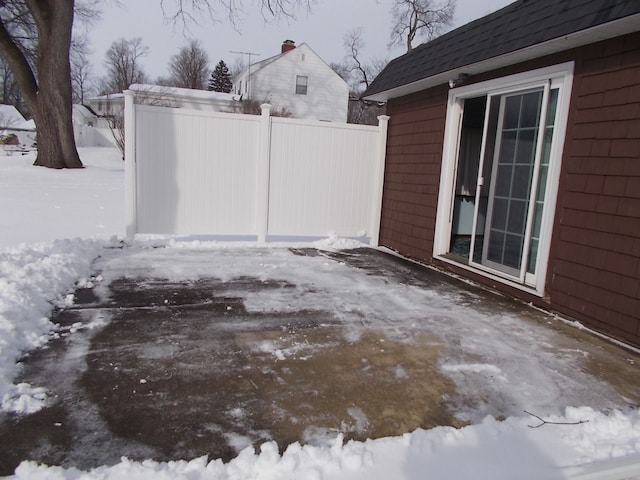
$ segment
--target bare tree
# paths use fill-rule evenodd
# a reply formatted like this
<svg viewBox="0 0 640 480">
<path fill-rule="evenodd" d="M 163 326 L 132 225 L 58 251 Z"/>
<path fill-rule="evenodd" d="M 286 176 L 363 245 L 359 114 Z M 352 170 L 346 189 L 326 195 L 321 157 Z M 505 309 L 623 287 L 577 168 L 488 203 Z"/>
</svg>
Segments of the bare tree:
<svg viewBox="0 0 640 480">
<path fill-rule="evenodd" d="M 132 84 L 146 82 L 147 77 L 142 68 L 141 59 L 149 53 L 149 48 L 142 44 L 142 39 L 138 37 L 137 38 L 127 39 L 122 38 L 112 43 L 105 55 L 105 65 L 107 68 L 107 75 L 105 79 L 104 86 L 108 91 L 104 93 L 118 93 L 127 89 Z"/>
<path fill-rule="evenodd" d="M 257 100 L 242 100 L 231 113 L 239 113 L 251 115 L 261 115 L 262 111 L 261 105 L 267 103 L 272 103 L 266 99 L 261 101 Z M 292 112 L 290 110 L 283 106 L 272 105 L 270 112 L 270 116 L 275 117 L 283 117 L 288 118 L 292 116 Z"/>
<path fill-rule="evenodd" d="M 72 93 L 69 55 L 74 17 L 74 1 L 42 0 L 5 0 L 0 3 L 0 53 L 11 69 L 24 100 L 36 124 L 38 132 L 38 150 L 35 165 L 57 168 L 78 168 L 82 166 L 75 144 L 72 121 Z M 91 16 L 91 4 L 77 2 L 86 9 L 87 18 Z"/>
<path fill-rule="evenodd" d="M 28 117 L 28 110 L 21 95 L 13 72 L 6 61 L 0 57 L 0 104 L 14 105 L 23 116 Z"/>
<path fill-rule="evenodd" d="M 13 73 L 4 59 L 0 59 L 0 103 L 5 104 L 12 104 L 17 90 L 17 85 Z"/>
<path fill-rule="evenodd" d="M 363 62 L 362 57 L 362 51 L 365 45 L 362 39 L 363 29 L 359 27 L 349 31 L 343 36 L 343 44 L 346 50 L 346 67 L 351 78 L 351 84 L 354 89 L 361 90 L 368 88 L 375 77 L 381 70 L 379 63 L 386 63 L 386 61 Z"/>
<path fill-rule="evenodd" d="M 142 105 L 160 106 L 170 108 L 177 108 L 176 102 L 168 97 L 170 90 L 162 87 L 171 87 L 171 85 L 165 85 L 161 86 L 157 84 L 155 85 L 148 85 L 144 87 L 137 87 L 135 103 Z M 106 95 L 106 110 L 108 114 L 104 116 L 108 121 L 108 125 L 115 143 L 122 155 L 124 161 L 125 141 L 124 114 L 124 109 L 115 107 L 112 95 Z"/>
<path fill-rule="evenodd" d="M 430 40 L 441 34 L 443 29 L 451 24 L 455 8 L 455 0 L 395 0 L 391 9 L 392 22 L 391 39 L 390 46 L 406 43 L 407 51 L 411 51 L 413 47 L 413 42 L 417 35 Z"/>
<path fill-rule="evenodd" d="M 96 18 L 98 0 L 0 0 L 0 54 L 10 67 L 22 96 L 36 124 L 38 135 L 38 150 L 35 164 L 52 168 L 79 168 L 83 166 L 78 154 L 73 134 L 70 50 L 74 19 L 85 19 Z M 166 15 L 171 14 L 169 6 L 174 5 L 173 14 L 185 21 L 185 8 L 205 9 L 215 15 L 214 5 L 221 6 L 237 19 L 238 3 L 234 1 L 220 0 L 160 0 Z M 282 15 L 292 16 L 295 8 L 301 5 L 311 6 L 314 0 L 260 0 L 261 11 L 264 16 L 268 11 L 275 17 Z"/>
<path fill-rule="evenodd" d="M 236 76 L 242 72 L 247 66 L 247 64 L 242 57 L 237 57 L 234 61 L 234 63 L 229 67 L 230 69 L 230 73 L 232 76 L 232 78 Z"/>
<path fill-rule="evenodd" d="M 357 28 L 347 32 L 343 38 L 346 54 L 344 63 L 332 64 L 332 68 L 349 84 L 350 88 L 347 123 L 377 125 L 377 117 L 385 113 L 385 105 L 374 102 L 366 101 L 361 98 L 361 94 L 369 85 L 386 64 L 386 59 L 377 59 L 366 61 L 362 59 L 362 52 L 365 46 L 362 37 L 363 32 L 362 28 Z"/>
<path fill-rule="evenodd" d="M 341 77 L 345 82 L 350 83 L 351 79 L 351 73 L 349 65 L 345 62 L 331 62 L 329 65 L 331 69 Z"/>
<path fill-rule="evenodd" d="M 154 82 L 153 80 L 153 84 L 156 85 L 166 87 L 175 87 L 177 86 L 173 77 L 163 76 L 158 76 Z"/>
<path fill-rule="evenodd" d="M 95 85 L 95 80 L 93 76 L 91 64 L 88 57 L 91 53 L 86 35 L 73 37 L 70 53 L 71 76 L 72 86 L 72 99 L 74 103 L 84 104 L 85 95 L 92 91 Z"/>
<path fill-rule="evenodd" d="M 207 17 L 215 22 L 224 17 L 235 28 L 240 22 L 245 13 L 242 8 L 242 3 L 235 0 L 218 0 L 214 1 L 208 0 L 161 0 L 160 3 L 165 17 L 175 24 L 180 24 L 185 28 L 191 23 L 199 24 L 202 19 Z M 301 7 L 309 11 L 317 0 L 259 0 L 260 12 L 265 21 L 282 18 L 295 19 L 296 10 Z"/>
<path fill-rule="evenodd" d="M 174 85 L 178 87 L 202 90 L 206 89 L 206 84 L 209 73 L 209 60 L 208 55 L 198 40 L 191 40 L 187 46 L 181 48 L 179 52 L 171 57 L 169 65 L 170 72 Z"/>
</svg>

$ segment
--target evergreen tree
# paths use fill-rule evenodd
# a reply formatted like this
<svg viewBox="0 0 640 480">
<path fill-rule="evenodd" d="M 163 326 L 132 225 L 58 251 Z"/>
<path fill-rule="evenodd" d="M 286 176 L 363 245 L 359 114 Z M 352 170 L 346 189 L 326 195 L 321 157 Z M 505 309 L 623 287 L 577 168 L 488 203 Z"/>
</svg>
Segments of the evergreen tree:
<svg viewBox="0 0 640 480">
<path fill-rule="evenodd" d="M 219 92 L 229 93 L 232 89 L 232 85 L 231 74 L 230 74 L 227 66 L 223 60 L 220 60 L 213 71 L 210 78 L 208 86 L 208 90 L 212 91 Z"/>
</svg>

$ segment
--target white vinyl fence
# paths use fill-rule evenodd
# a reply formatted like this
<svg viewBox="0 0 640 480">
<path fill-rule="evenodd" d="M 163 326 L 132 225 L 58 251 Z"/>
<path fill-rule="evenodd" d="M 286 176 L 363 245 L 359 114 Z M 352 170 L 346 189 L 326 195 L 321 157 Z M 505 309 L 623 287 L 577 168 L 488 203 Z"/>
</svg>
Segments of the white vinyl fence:
<svg viewBox="0 0 640 480">
<path fill-rule="evenodd" d="M 270 117 L 270 105 L 263 105 L 262 116 L 188 110 L 135 104 L 135 92 L 125 92 L 127 234 L 159 234 L 200 235 L 262 241 L 325 237 L 331 235 L 367 239 L 374 245 L 378 241 L 388 117 L 382 116 L 378 127 L 342 124 Z"/>
</svg>

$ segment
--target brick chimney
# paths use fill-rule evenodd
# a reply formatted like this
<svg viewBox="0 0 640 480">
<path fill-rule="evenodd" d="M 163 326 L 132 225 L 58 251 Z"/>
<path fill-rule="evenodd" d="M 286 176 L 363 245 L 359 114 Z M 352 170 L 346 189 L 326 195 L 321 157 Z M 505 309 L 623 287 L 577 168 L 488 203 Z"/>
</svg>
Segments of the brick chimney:
<svg viewBox="0 0 640 480">
<path fill-rule="evenodd" d="M 287 52 L 296 48 L 295 43 L 293 40 L 286 40 L 282 42 L 281 53 L 283 53 Z"/>
</svg>

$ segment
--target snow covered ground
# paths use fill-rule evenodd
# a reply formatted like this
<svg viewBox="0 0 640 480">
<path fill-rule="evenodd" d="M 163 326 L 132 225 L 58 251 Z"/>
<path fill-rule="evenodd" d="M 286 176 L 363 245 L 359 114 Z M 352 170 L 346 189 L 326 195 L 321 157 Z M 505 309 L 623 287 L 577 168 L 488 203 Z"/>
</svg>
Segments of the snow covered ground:
<svg viewBox="0 0 640 480">
<path fill-rule="evenodd" d="M 597 410 L 588 405 L 567 408 L 559 413 L 538 412 L 546 421 L 560 423 L 540 425 L 540 420 L 523 414 L 499 421 L 490 416 L 465 428 L 440 427 L 425 431 L 420 430 L 398 437 L 343 444 L 341 436 L 330 446 L 292 445 L 281 456 L 275 443 L 266 443 L 256 452 L 250 447 L 229 463 L 203 458 L 188 461 L 158 462 L 131 462 L 125 458 L 117 465 L 100 467 L 89 472 L 23 463 L 12 478 L 47 479 L 351 479 L 553 479 L 640 479 L 640 411 Z M 115 149 L 81 149 L 80 153 L 87 168 L 80 171 L 55 171 L 31 166 L 33 155 L 0 157 L 0 400 L 4 412 L 29 412 L 38 408 L 43 394 L 36 385 L 14 384 L 22 353 L 45 343 L 53 327 L 47 318 L 53 306 L 69 304 L 74 285 L 89 283 L 92 261 L 124 231 L 123 162 Z M 165 241 L 168 249 L 186 248 L 181 242 Z M 325 247 L 350 246 L 349 242 L 324 242 Z M 460 374 L 455 365 L 444 365 L 451 375 Z M 214 244 L 197 248 L 221 248 Z"/>
<path fill-rule="evenodd" d="M 25 155 L 0 156 L 0 247 L 14 247 L 22 243 L 51 242 L 55 239 L 80 237 L 84 238 L 107 237 L 114 235 L 124 235 L 124 164 L 117 150 L 112 148 L 85 148 L 80 150 L 86 168 L 81 170 L 54 170 L 43 168 L 31 168 L 35 159 L 33 154 Z"/>
</svg>

